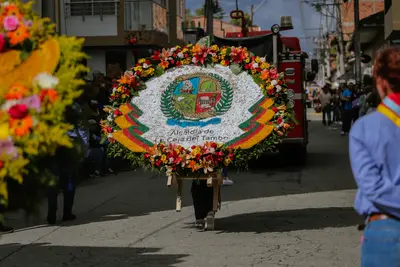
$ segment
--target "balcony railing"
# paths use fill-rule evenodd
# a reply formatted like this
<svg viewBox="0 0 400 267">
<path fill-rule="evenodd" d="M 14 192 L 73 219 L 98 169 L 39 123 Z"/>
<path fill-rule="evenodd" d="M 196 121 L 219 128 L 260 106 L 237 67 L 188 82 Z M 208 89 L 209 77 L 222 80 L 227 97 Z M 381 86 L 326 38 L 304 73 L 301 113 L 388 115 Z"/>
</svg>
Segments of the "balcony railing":
<svg viewBox="0 0 400 267">
<path fill-rule="evenodd" d="M 167 19 L 166 0 L 149 0 L 145 1 L 137 0 L 125 0 L 125 12 L 124 16 L 125 26 L 125 31 L 156 31 L 167 32 Z"/>
<path fill-rule="evenodd" d="M 78 0 L 80 1 L 74 0 L 70 0 L 70 2 L 65 3 L 65 16 L 68 17 L 68 16 L 73 17 L 81 16 L 84 21 L 85 17 L 92 16 L 100 16 L 101 21 L 105 15 L 109 15 L 118 16 L 119 12 L 119 8 L 120 0 Z"/>
</svg>

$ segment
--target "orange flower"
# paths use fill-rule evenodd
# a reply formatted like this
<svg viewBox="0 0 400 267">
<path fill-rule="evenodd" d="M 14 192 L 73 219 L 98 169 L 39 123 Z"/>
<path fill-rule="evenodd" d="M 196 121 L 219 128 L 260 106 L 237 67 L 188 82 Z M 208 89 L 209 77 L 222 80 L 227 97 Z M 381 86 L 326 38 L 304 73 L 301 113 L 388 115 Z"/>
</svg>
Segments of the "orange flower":
<svg viewBox="0 0 400 267">
<path fill-rule="evenodd" d="M 45 101 L 47 99 L 52 103 L 53 103 L 58 100 L 59 96 L 57 91 L 53 89 L 44 89 L 40 91 L 40 98 L 41 102 Z"/>
<path fill-rule="evenodd" d="M 166 69 L 169 65 L 168 61 L 166 61 L 162 60 L 159 65 L 164 69 Z"/>
<path fill-rule="evenodd" d="M 28 29 L 24 25 L 20 25 L 15 31 L 9 32 L 7 34 L 8 38 L 10 38 L 10 43 L 13 47 L 14 46 L 18 44 L 21 43 L 30 37 L 30 35 Z"/>
<path fill-rule="evenodd" d="M 15 16 L 19 18 L 21 20 L 23 17 L 18 7 L 14 4 L 8 4 L 8 5 L 4 7 L 4 10 L 2 14 L 2 17 L 11 16 Z"/>
<path fill-rule="evenodd" d="M 12 86 L 5 95 L 4 98 L 8 100 L 15 99 L 20 99 L 26 96 L 29 92 L 28 88 L 18 84 L 16 84 Z"/>
<path fill-rule="evenodd" d="M 266 79 L 270 78 L 270 74 L 268 70 L 266 69 L 265 69 L 262 71 L 261 72 L 260 78 L 263 80 L 268 80 Z"/>
<path fill-rule="evenodd" d="M 198 44 L 196 44 L 191 50 L 192 53 L 195 54 L 200 53 L 202 49 L 200 45 Z"/>
<path fill-rule="evenodd" d="M 33 125 L 33 121 L 32 117 L 29 115 L 22 119 L 12 119 L 11 117 L 9 122 L 12 133 L 16 136 L 23 136 L 29 133 L 29 132 Z"/>
</svg>

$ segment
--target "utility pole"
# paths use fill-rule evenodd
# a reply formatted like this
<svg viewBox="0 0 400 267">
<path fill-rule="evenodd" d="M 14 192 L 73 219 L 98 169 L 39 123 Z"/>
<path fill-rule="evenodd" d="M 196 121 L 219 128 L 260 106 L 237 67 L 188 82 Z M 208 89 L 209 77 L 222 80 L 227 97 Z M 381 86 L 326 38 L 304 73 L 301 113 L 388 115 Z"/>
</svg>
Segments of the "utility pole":
<svg viewBox="0 0 400 267">
<path fill-rule="evenodd" d="M 254 17 L 254 12 L 255 14 L 254 10 L 254 6 L 252 3 L 250 10 L 250 25 L 252 26 L 253 25 Z"/>
<path fill-rule="evenodd" d="M 213 29 L 214 5 L 213 1 L 215 0 L 206 0 L 205 10 L 206 18 L 206 22 L 207 20 L 206 26 L 207 32 L 209 36 L 213 36 Z"/>
<path fill-rule="evenodd" d="M 355 28 L 354 37 L 355 59 L 355 74 L 356 82 L 361 82 L 361 46 L 360 42 L 359 21 L 359 0 L 354 0 L 354 24 Z"/>
<path fill-rule="evenodd" d="M 336 21 L 337 19 L 336 28 L 338 36 L 339 59 L 339 67 L 340 75 L 343 75 L 345 72 L 345 50 L 343 38 L 342 19 L 340 0 L 335 0 L 335 5 L 337 13 L 337 16 Z"/>
</svg>

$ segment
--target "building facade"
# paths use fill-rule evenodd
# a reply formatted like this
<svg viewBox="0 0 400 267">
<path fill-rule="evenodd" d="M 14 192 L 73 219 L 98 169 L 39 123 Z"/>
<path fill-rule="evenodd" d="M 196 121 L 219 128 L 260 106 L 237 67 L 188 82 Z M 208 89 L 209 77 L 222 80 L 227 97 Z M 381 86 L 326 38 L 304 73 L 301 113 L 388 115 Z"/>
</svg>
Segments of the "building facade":
<svg viewBox="0 0 400 267">
<path fill-rule="evenodd" d="M 354 32 L 354 1 L 349 1 L 346 3 L 341 3 L 341 15 L 343 32 L 344 36 L 343 37 L 344 41 L 347 41 L 351 39 Z M 384 0 L 359 0 L 359 15 L 361 20 L 374 14 L 384 10 Z"/>
<path fill-rule="evenodd" d="M 185 15 L 185 0 L 37 0 L 33 8 L 38 14 L 51 18 L 56 24 L 58 33 L 66 35 L 85 38 L 84 50 L 88 55 L 87 65 L 90 69 L 106 73 L 110 66 L 118 65 L 123 70 L 129 68 L 141 57 L 149 56 L 154 50 L 179 44 L 183 44 L 182 22 Z"/>
<path fill-rule="evenodd" d="M 386 39 L 388 45 L 393 44 L 400 44 L 400 1 L 396 0 L 386 0 L 384 1 L 385 7 L 384 11 L 385 13 L 385 41 Z"/>
<path fill-rule="evenodd" d="M 214 19 L 213 22 L 213 27 L 214 35 L 221 38 L 225 37 L 226 33 L 231 32 L 241 32 L 241 27 L 231 23 L 218 19 Z M 207 33 L 206 21 L 206 17 L 202 16 L 195 16 L 187 19 L 188 27 L 190 28 L 194 28 L 196 27 L 204 29 Z M 249 31 L 259 31 L 262 29 L 258 26 L 251 26 L 253 27 L 249 27 Z"/>
</svg>

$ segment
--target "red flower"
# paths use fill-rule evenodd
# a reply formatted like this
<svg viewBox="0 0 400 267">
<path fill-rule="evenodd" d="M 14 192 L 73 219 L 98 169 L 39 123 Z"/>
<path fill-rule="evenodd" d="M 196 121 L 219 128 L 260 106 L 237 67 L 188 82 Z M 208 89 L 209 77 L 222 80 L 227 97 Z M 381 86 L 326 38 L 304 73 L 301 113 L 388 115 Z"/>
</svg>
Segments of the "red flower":
<svg viewBox="0 0 400 267">
<path fill-rule="evenodd" d="M 211 147 L 215 149 L 216 147 L 217 149 L 217 144 L 216 143 L 212 143 L 211 146 Z"/>
<path fill-rule="evenodd" d="M 275 113 L 279 111 L 276 107 L 272 106 L 274 107 L 271 108 Z"/>
<path fill-rule="evenodd" d="M 113 131 L 111 127 L 107 126 L 106 129 L 106 130 L 108 133 L 112 133 Z"/>
<path fill-rule="evenodd" d="M 274 94 L 274 90 L 272 89 L 270 89 L 267 91 L 268 95 L 273 95 Z"/>
<path fill-rule="evenodd" d="M 13 106 L 8 110 L 8 114 L 14 119 L 21 119 L 25 118 L 28 114 L 28 109 L 27 105 L 23 104 L 17 104 Z"/>
<path fill-rule="evenodd" d="M 4 164 L 4 162 L 2 161 L 0 161 L 0 169 L 3 168 Z"/>
<path fill-rule="evenodd" d="M 160 52 L 159 51 L 155 51 L 153 55 L 150 57 L 154 60 L 159 61 L 160 59 Z"/>
<path fill-rule="evenodd" d="M 190 148 L 192 149 L 196 149 L 196 146 L 194 145 Z"/>
<path fill-rule="evenodd" d="M 118 116 L 122 115 L 122 112 L 117 109 L 114 111 L 114 115 Z"/>
<path fill-rule="evenodd" d="M 163 161 L 159 160 L 155 162 L 155 164 L 157 167 L 161 165 L 163 163 L 161 162 Z"/>
<path fill-rule="evenodd" d="M 281 124 L 283 121 L 283 120 L 280 116 L 277 120 L 277 124 Z"/>
<path fill-rule="evenodd" d="M 151 157 L 151 155 L 147 153 L 144 155 L 145 160 L 146 159 L 147 159 Z"/>
<path fill-rule="evenodd" d="M 4 48 L 5 44 L 5 39 L 3 34 L 0 34 L 0 52 L 2 52 Z"/>
</svg>

